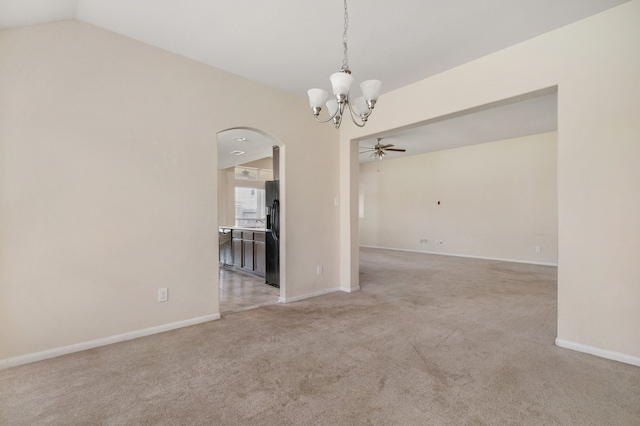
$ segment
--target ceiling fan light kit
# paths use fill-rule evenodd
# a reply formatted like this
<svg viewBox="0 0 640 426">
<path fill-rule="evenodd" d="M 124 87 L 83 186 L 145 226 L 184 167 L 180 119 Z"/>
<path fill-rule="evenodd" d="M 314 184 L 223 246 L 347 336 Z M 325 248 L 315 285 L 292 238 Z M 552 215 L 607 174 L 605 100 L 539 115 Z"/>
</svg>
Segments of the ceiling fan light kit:
<svg viewBox="0 0 640 426">
<path fill-rule="evenodd" d="M 348 18 L 347 2 L 344 0 L 344 30 L 343 35 L 344 57 L 342 67 L 340 71 L 331 75 L 330 80 L 334 97 L 330 99 L 327 91 L 318 88 L 310 89 L 308 93 L 310 106 L 315 120 L 321 123 L 332 121 L 336 129 L 340 127 L 346 107 L 352 120 L 358 127 L 364 127 L 379 97 L 381 86 L 381 80 L 367 80 L 360 84 L 363 96 L 355 98 L 351 103 L 349 99 L 349 92 L 353 79 L 348 64 L 348 49 L 347 40 Z M 324 105 L 326 105 L 329 114 L 329 118 L 325 120 L 318 118 Z"/>
</svg>

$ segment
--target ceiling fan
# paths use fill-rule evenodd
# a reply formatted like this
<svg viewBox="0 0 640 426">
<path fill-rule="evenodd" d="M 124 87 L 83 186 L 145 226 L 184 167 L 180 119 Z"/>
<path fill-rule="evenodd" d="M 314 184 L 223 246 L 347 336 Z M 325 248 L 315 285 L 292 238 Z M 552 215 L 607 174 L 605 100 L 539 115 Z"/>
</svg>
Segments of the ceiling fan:
<svg viewBox="0 0 640 426">
<path fill-rule="evenodd" d="M 372 147 L 366 147 L 365 146 L 366 150 L 360 152 L 360 154 L 367 153 L 371 153 L 370 156 L 379 160 L 383 158 L 387 153 L 388 151 L 399 152 L 406 152 L 406 149 L 391 148 L 395 145 L 391 144 L 382 145 L 381 142 L 382 138 L 377 138 L 377 143 Z"/>
</svg>

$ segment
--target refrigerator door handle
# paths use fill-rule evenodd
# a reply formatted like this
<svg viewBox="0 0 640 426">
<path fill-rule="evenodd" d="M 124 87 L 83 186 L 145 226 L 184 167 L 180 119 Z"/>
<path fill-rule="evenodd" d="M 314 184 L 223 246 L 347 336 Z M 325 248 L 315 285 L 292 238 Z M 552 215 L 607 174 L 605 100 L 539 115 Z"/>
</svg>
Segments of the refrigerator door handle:
<svg viewBox="0 0 640 426">
<path fill-rule="evenodd" d="M 271 206 L 266 206 L 265 209 L 265 220 L 266 218 L 265 224 L 265 228 L 266 230 L 270 230 L 271 226 Z"/>
<path fill-rule="evenodd" d="M 278 200 L 274 200 L 272 207 L 271 216 L 271 228 L 273 237 L 275 240 L 279 240 L 279 202 Z"/>
</svg>

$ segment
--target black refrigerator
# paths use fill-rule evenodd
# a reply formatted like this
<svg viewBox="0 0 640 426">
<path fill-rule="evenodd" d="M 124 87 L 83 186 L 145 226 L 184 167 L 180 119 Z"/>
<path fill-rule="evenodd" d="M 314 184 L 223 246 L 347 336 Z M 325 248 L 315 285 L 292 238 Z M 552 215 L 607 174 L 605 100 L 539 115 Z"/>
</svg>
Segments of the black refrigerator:
<svg viewBox="0 0 640 426">
<path fill-rule="evenodd" d="M 265 279 L 266 283 L 275 287 L 280 287 L 279 272 L 280 267 L 279 256 L 280 228 L 280 213 L 279 190 L 279 180 L 265 182 L 266 233 L 265 237 L 266 241 L 265 247 L 266 251 L 265 268 Z"/>
</svg>

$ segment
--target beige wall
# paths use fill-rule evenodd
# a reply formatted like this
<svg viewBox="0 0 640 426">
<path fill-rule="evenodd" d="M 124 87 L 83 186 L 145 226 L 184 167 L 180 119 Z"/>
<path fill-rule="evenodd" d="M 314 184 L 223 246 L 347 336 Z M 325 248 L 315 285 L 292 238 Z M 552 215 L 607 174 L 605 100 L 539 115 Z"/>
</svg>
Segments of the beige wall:
<svg viewBox="0 0 640 426">
<path fill-rule="evenodd" d="M 420 123 L 434 118 L 558 85 L 558 343 L 605 356 L 623 358 L 640 364 L 640 227 L 638 220 L 640 216 L 640 93 L 640 0 L 634 0 L 615 8 L 382 96 L 367 126 L 363 129 L 343 125 L 341 133 L 341 195 L 350 199 L 341 209 L 341 251 L 344 262 L 340 277 L 353 288 L 357 288 L 358 267 L 357 261 L 358 189 L 353 140 Z"/>
<path fill-rule="evenodd" d="M 376 162 L 364 163 L 360 166 L 360 245 L 547 264 L 557 264 L 557 211 L 556 170 L 557 132 L 525 137 Z"/>
<path fill-rule="evenodd" d="M 218 190 L 217 194 L 218 208 L 218 226 L 234 226 L 235 222 L 235 214 L 233 206 L 234 204 L 234 187 L 235 189 L 234 173 L 228 169 L 218 170 L 218 184 L 217 186 Z"/>
<path fill-rule="evenodd" d="M 338 287 L 338 208 L 332 203 L 338 192 L 338 135 L 331 126 L 318 126 L 309 112 L 307 101 L 77 21 L 67 21 L 0 32 L 0 274 L 0 364 L 4 360 L 183 321 L 214 316 L 219 313 L 217 281 L 217 132 L 236 127 L 256 128 L 274 137 L 282 147 L 286 173 L 283 189 L 285 298 L 293 298 Z M 169 302 L 156 302 L 156 289 L 169 287 Z M 317 264 L 324 265 L 324 275 L 316 275 Z"/>
</svg>

